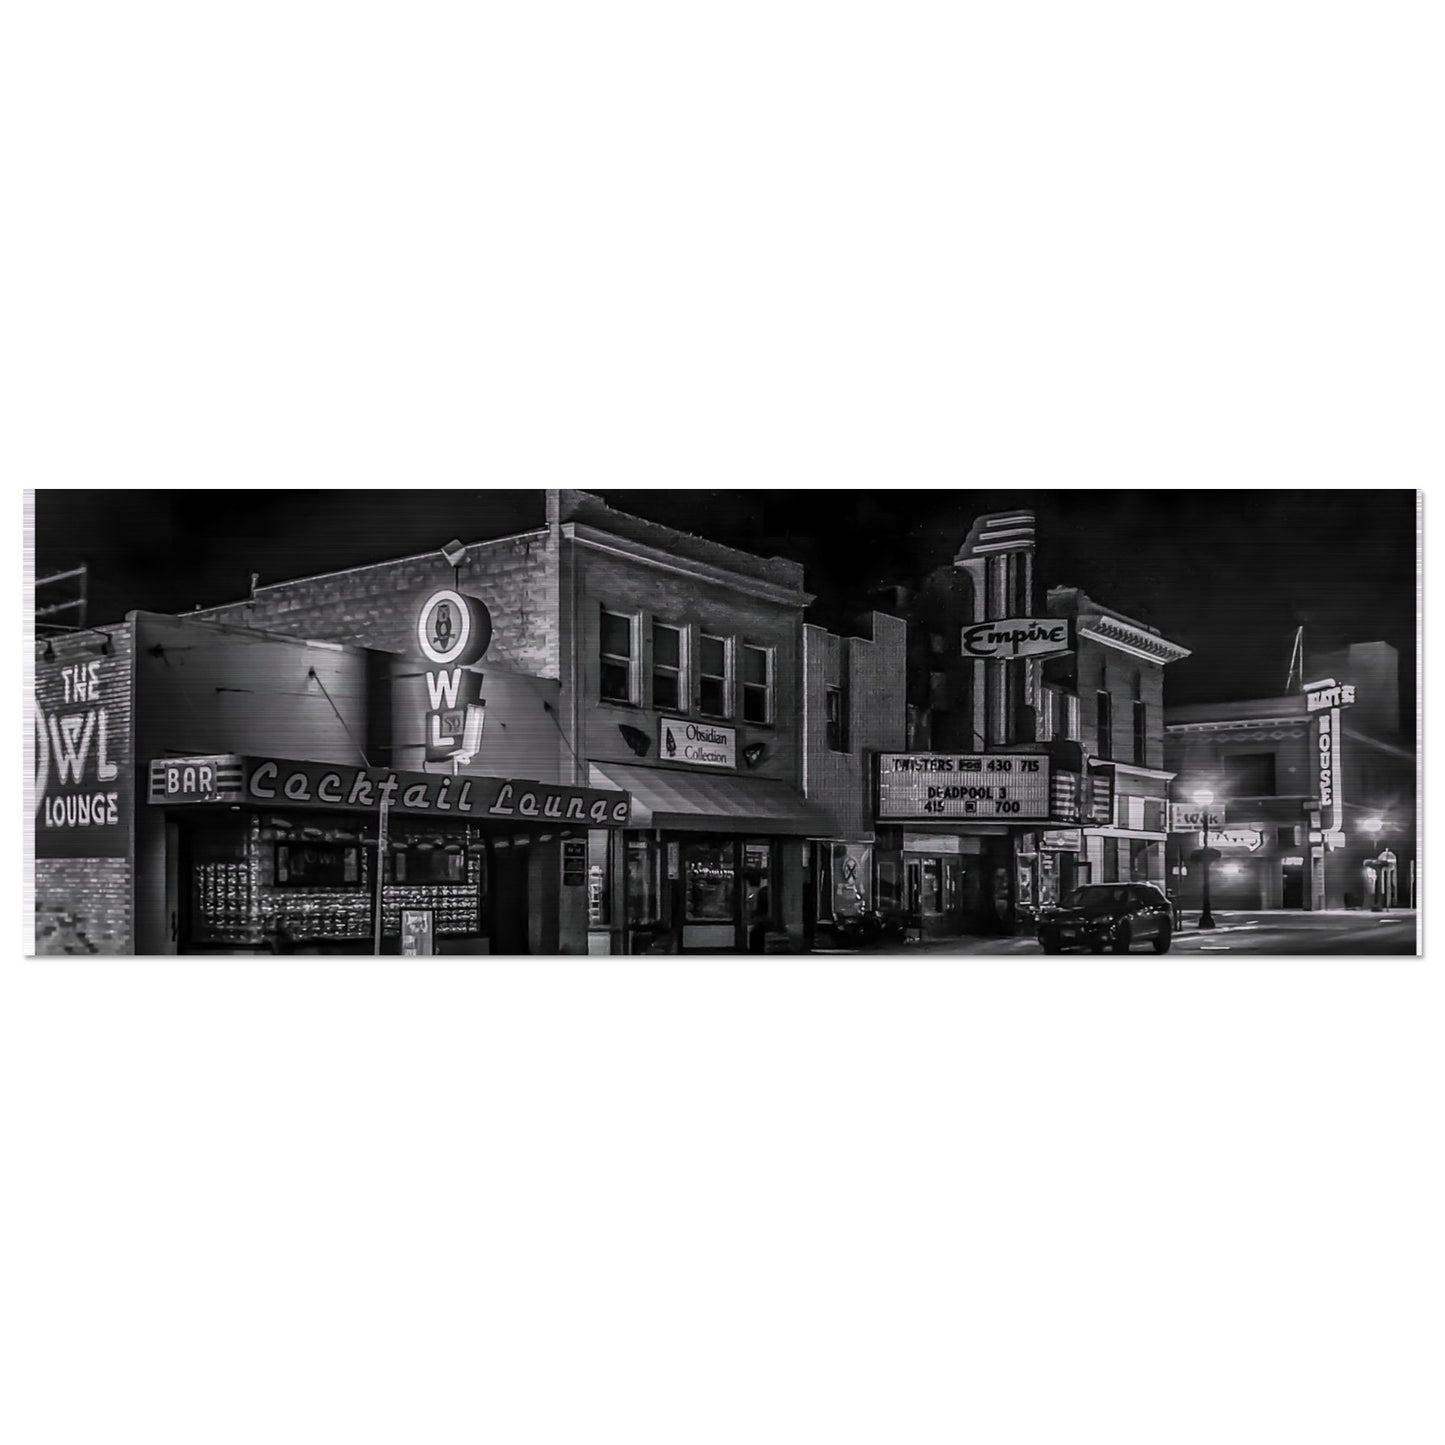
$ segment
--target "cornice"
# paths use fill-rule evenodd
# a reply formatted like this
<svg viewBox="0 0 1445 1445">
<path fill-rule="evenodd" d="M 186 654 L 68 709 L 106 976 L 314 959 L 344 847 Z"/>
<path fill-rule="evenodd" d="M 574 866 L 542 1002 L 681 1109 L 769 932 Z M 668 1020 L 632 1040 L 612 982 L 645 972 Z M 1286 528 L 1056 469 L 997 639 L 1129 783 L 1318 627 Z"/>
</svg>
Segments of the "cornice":
<svg viewBox="0 0 1445 1445">
<path fill-rule="evenodd" d="M 1191 651 L 1139 625 L 1128 623 L 1106 614 L 1094 614 L 1079 618 L 1077 634 L 1141 660 L 1164 664 L 1181 660 L 1190 656 Z"/>
<path fill-rule="evenodd" d="M 682 576 L 792 608 L 807 608 L 815 598 L 800 588 L 791 588 L 707 562 L 678 557 L 647 544 L 615 535 L 582 523 L 571 522 L 561 525 L 562 534 L 577 545 L 662 571 Z"/>
</svg>

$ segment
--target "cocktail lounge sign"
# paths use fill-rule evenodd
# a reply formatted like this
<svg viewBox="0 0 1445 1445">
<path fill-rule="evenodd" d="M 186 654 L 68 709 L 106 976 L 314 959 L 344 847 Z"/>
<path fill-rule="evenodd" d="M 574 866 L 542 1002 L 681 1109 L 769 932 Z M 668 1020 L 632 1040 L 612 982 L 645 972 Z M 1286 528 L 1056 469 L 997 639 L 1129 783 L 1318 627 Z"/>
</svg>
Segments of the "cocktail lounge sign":
<svg viewBox="0 0 1445 1445">
<path fill-rule="evenodd" d="M 149 803 L 169 805 L 243 803 L 275 808 L 286 804 L 336 810 L 374 812 L 384 803 L 390 813 L 523 823 L 575 823 L 595 827 L 624 827 L 630 818 L 630 795 L 615 791 L 526 780 L 418 773 L 322 763 L 226 756 L 156 759 L 149 766 Z"/>
</svg>

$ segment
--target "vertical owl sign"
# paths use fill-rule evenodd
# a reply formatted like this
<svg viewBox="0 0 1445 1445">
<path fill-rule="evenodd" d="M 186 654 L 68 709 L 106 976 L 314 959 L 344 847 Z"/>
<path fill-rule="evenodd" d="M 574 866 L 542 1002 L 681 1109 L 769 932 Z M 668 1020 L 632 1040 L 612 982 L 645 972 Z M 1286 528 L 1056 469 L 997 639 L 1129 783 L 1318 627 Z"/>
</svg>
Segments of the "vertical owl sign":
<svg viewBox="0 0 1445 1445">
<path fill-rule="evenodd" d="M 428 762 L 452 760 L 467 762 L 479 748 L 486 706 L 479 694 L 484 675 L 470 668 L 485 655 L 492 639 L 492 619 L 484 602 L 449 588 L 428 595 L 418 612 L 416 634 L 418 647 L 427 666 L 426 679 L 428 709 L 425 720 L 425 757 Z"/>
</svg>

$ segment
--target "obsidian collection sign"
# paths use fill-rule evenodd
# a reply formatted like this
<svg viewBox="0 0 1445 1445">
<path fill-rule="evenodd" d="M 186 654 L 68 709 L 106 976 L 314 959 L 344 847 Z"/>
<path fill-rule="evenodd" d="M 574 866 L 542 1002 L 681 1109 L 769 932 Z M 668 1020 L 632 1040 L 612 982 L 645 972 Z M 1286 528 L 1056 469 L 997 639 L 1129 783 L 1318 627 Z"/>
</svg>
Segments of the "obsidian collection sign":
<svg viewBox="0 0 1445 1445">
<path fill-rule="evenodd" d="M 878 818 L 883 819 L 952 819 L 972 821 L 1041 821 L 1050 818 L 1049 759 L 1036 754 L 884 754 L 878 758 Z"/>
</svg>

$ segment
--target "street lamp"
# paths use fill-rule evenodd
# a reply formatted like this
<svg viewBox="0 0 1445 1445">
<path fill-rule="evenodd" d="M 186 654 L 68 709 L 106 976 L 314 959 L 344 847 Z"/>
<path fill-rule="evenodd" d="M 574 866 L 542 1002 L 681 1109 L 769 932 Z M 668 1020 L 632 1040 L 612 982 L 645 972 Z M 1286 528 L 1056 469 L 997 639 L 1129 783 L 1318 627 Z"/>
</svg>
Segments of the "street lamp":
<svg viewBox="0 0 1445 1445">
<path fill-rule="evenodd" d="M 1385 880 L 1385 871 L 1379 855 L 1379 836 L 1383 830 L 1383 819 L 1377 815 L 1363 820 L 1360 827 L 1372 837 L 1372 855 L 1368 867 L 1372 889 L 1372 911 L 1381 911 Z"/>
<path fill-rule="evenodd" d="M 1202 909 L 1198 925 L 1201 930 L 1212 929 L 1216 926 L 1210 907 L 1210 873 L 1211 859 L 1209 845 L 1209 808 L 1214 800 L 1214 793 L 1206 787 L 1194 791 L 1193 800 L 1200 806 L 1203 826 L 1203 846 L 1201 853 L 1203 871 L 1202 894 Z"/>
</svg>

